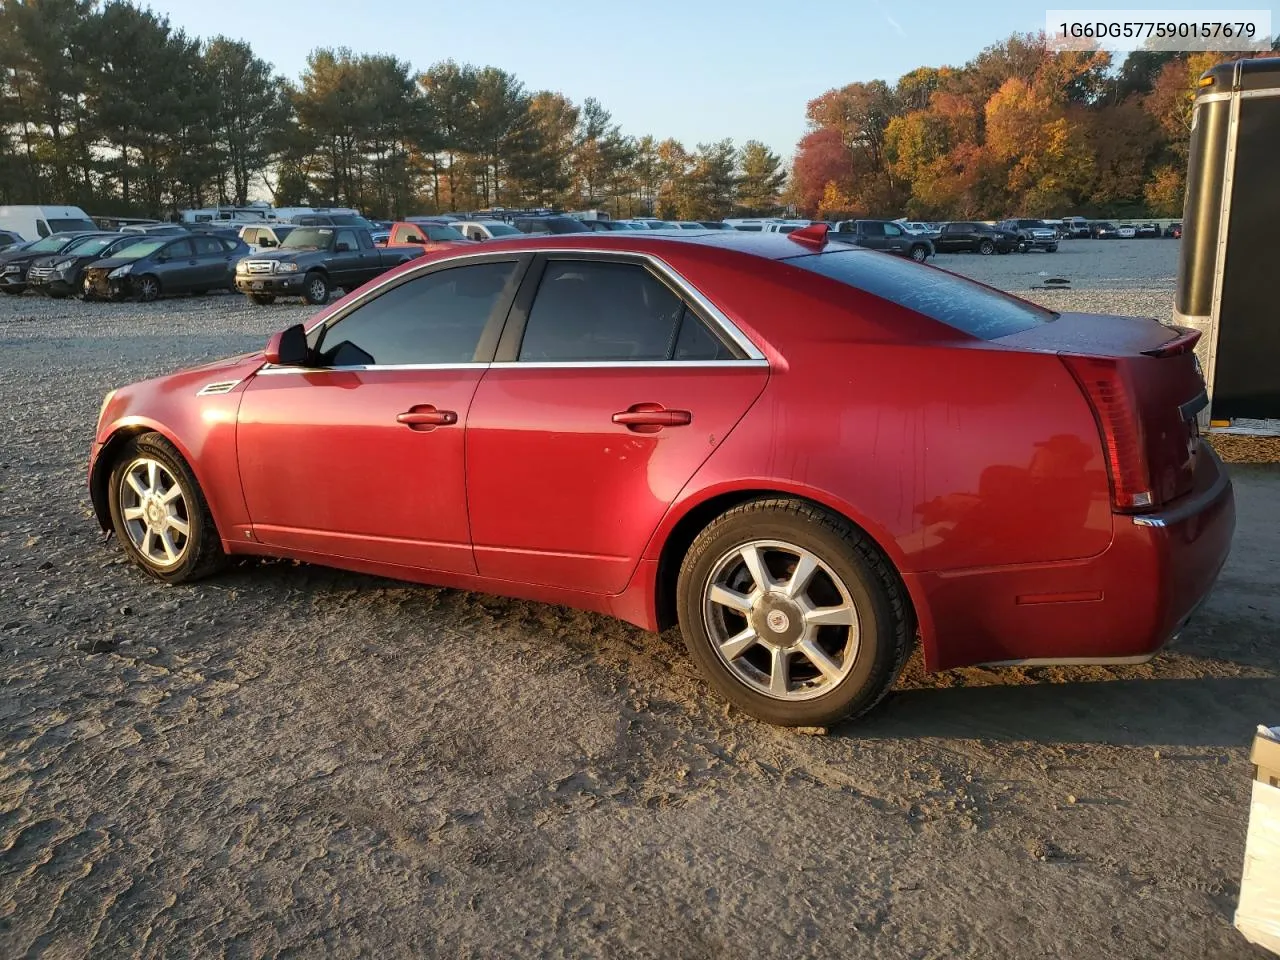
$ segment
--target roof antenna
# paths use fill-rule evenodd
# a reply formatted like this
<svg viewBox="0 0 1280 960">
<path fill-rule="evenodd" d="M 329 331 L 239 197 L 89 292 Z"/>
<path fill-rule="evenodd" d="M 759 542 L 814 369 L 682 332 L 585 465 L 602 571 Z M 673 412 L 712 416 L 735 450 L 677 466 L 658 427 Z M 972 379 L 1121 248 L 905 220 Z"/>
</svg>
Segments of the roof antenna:
<svg viewBox="0 0 1280 960">
<path fill-rule="evenodd" d="M 819 221 L 787 234 L 788 238 L 806 246 L 812 246 L 820 249 L 826 245 L 829 228 L 829 223 Z"/>
</svg>

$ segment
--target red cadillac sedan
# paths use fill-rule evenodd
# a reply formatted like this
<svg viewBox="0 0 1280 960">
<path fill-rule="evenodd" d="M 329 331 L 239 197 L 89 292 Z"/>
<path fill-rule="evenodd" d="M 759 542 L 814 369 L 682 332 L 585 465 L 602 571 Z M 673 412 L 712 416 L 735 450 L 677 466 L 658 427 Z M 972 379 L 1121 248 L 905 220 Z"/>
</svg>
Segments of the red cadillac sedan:
<svg viewBox="0 0 1280 960">
<path fill-rule="evenodd" d="M 430 254 L 366 285 L 256 352 L 117 389 L 104 399 L 91 458 L 90 489 L 97 517 L 145 572 L 170 584 L 198 579 L 240 554 L 285 557 L 425 583 L 485 591 L 599 611 L 655 631 L 679 624 L 690 654 L 717 692 L 755 717 L 785 725 L 824 724 L 866 712 L 887 693 L 916 642 L 929 670 L 975 664 L 1128 663 L 1147 659 L 1171 638 L 1211 587 L 1227 556 L 1235 522 L 1232 485 L 1196 427 L 1206 394 L 1193 352 L 1195 334 L 1150 320 L 1056 313 L 939 269 L 828 241 L 820 224 L 788 235 L 713 231 L 659 237 L 627 232 L 520 238 Z"/>
</svg>

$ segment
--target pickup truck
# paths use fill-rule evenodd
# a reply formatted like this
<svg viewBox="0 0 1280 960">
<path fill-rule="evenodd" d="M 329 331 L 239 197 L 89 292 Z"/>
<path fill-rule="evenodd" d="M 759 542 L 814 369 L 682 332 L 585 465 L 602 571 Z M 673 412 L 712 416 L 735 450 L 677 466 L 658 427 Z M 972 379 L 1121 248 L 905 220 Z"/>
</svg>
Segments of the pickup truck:
<svg viewBox="0 0 1280 960">
<path fill-rule="evenodd" d="M 908 233 L 899 223 L 880 220 L 853 220 L 838 222 L 829 236 L 829 240 L 853 244 L 906 257 L 918 262 L 923 262 L 935 252 L 932 240 L 926 235 Z"/>
<path fill-rule="evenodd" d="M 422 218 L 413 220 L 396 222 L 390 227 L 386 246 L 400 245 L 415 246 L 426 252 L 470 245 L 475 242 L 464 235 L 455 224 L 429 218 Z"/>
<path fill-rule="evenodd" d="M 378 247 L 373 243 L 369 229 L 341 226 L 300 226 L 290 231 L 274 252 L 253 255 L 240 260 L 236 267 L 235 287 L 257 304 L 266 305 L 281 296 L 300 296 L 313 305 L 326 303 L 333 288 L 352 290 L 392 268 L 422 255 L 422 248 L 415 246 Z"/>
</svg>

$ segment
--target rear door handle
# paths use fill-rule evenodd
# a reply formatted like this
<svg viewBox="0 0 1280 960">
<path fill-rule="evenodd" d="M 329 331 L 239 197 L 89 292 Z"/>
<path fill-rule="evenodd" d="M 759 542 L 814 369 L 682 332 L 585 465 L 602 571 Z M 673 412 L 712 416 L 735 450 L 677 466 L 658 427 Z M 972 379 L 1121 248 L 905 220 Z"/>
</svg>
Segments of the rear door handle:
<svg viewBox="0 0 1280 960">
<path fill-rule="evenodd" d="M 415 430 L 426 432 L 438 426 L 452 425 L 457 423 L 458 417 L 456 411 L 446 410 L 439 410 L 429 405 L 416 405 L 408 411 L 397 414 L 396 421 Z"/>
<path fill-rule="evenodd" d="M 666 427 L 689 425 L 692 420 L 692 412 L 685 410 L 667 409 L 656 403 L 641 403 L 633 405 L 626 410 L 612 414 L 612 422 L 629 427 L 633 432 L 652 433 Z"/>
</svg>

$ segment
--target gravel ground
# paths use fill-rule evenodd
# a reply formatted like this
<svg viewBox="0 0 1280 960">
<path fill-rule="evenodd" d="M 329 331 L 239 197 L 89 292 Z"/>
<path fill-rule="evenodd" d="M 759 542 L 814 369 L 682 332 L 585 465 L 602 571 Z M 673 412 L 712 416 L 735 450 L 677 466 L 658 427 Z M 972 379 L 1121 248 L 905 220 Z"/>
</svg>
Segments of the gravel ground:
<svg viewBox="0 0 1280 960">
<path fill-rule="evenodd" d="M 1273 466 L 1233 465 L 1240 515 L 1235 552 L 1212 599 L 1175 648 L 1143 667 L 955 671 L 925 677 L 917 657 L 886 704 L 868 720 L 813 737 L 764 726 L 723 707 L 694 675 L 674 635 L 652 636 L 602 617 L 488 596 L 429 589 L 290 563 L 248 563 L 197 587 L 163 588 L 144 580 L 97 531 L 84 491 L 85 456 L 101 394 L 119 383 L 260 345 L 268 332 L 309 315 L 304 307 L 257 308 L 227 294 L 135 306 L 0 297 L 0 418 L 0 797 L 0 957 L 586 956 L 1069 957 L 1259 957 L 1232 928 L 1250 789 L 1246 745 L 1256 722 L 1277 722 L 1280 669 L 1274 638 L 1280 611 L 1280 472 Z M 1170 308 L 1173 242 L 1073 242 L 1054 255 L 941 257 L 942 264 L 1022 293 L 1046 264 L 1073 275 L 1073 292 L 1036 295 L 1058 307 L 1165 316 Z M 1119 284 L 1121 253 L 1138 284 Z"/>
</svg>

